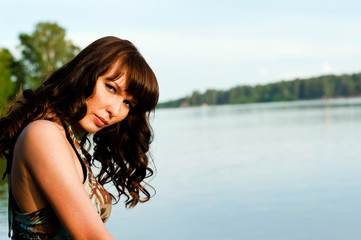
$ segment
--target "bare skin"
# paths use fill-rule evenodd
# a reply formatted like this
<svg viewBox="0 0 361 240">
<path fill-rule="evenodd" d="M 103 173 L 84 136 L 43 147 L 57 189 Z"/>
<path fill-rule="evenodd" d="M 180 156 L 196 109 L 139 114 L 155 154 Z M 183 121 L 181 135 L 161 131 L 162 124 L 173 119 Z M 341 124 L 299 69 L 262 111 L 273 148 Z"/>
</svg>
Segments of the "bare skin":
<svg viewBox="0 0 361 240">
<path fill-rule="evenodd" d="M 52 122 L 47 120 L 36 120 L 24 128 L 17 140 L 15 145 L 12 170 L 10 178 L 14 197 L 20 209 L 25 213 L 33 212 L 50 205 L 54 210 L 60 220 L 73 239 L 80 239 L 91 240 L 100 239 L 104 240 L 113 239 L 107 230 L 85 190 L 83 184 L 84 179 L 82 167 L 75 153 L 67 139 L 61 121 Z M 89 132 L 94 132 L 123 120 L 128 114 L 130 108 L 134 103 L 133 99 L 125 92 L 125 79 L 123 75 L 115 81 L 108 80 L 117 65 L 116 63 L 108 72 L 98 78 L 93 94 L 87 101 L 87 114 L 79 123 L 82 128 Z"/>
</svg>

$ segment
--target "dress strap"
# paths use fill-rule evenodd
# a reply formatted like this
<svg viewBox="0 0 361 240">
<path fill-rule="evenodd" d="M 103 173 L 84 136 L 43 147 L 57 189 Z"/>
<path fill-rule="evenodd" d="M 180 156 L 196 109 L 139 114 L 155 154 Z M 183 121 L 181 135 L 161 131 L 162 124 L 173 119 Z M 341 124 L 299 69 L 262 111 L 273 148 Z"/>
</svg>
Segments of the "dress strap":
<svg viewBox="0 0 361 240">
<path fill-rule="evenodd" d="M 64 121 L 61 121 L 66 134 L 67 139 L 70 144 L 75 152 L 79 161 L 80 161 L 82 167 L 84 179 L 83 178 L 83 183 L 84 183 L 87 177 L 87 168 L 85 164 L 84 160 L 80 155 L 79 150 L 81 151 L 81 149 L 80 149 L 78 150 L 74 144 L 74 141 L 72 137 L 71 136 L 69 131 L 72 131 L 69 127 Z M 73 131 L 72 133 L 74 135 Z"/>
</svg>

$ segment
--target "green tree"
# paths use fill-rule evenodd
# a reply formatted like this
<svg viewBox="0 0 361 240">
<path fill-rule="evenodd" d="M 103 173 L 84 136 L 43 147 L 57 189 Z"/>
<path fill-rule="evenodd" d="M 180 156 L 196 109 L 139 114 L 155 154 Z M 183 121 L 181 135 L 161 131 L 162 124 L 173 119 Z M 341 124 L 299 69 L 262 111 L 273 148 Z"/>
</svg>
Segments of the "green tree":
<svg viewBox="0 0 361 240">
<path fill-rule="evenodd" d="M 7 103 L 12 96 L 14 96 L 15 88 L 15 81 L 12 75 L 12 68 L 14 61 L 14 59 L 12 55 L 9 51 L 9 50 L 2 48 L 4 49 L 0 49 L 0 108 L 2 109 Z"/>
<path fill-rule="evenodd" d="M 203 103 L 202 99 L 202 95 L 199 91 L 195 91 L 191 94 L 193 95 L 189 98 L 190 105 L 194 106 L 201 105 Z"/>
<path fill-rule="evenodd" d="M 351 77 L 351 81 L 352 81 L 355 88 L 355 95 L 360 95 L 361 93 L 361 75 L 360 73 L 358 74 L 352 74 Z"/>
<path fill-rule="evenodd" d="M 19 36 L 22 59 L 21 59 L 25 69 L 27 77 L 26 82 L 26 87 L 34 87 L 39 85 L 41 81 L 45 79 L 49 74 L 73 58 L 78 53 L 80 49 L 70 41 L 65 39 L 66 30 L 55 23 L 42 22 L 37 24 L 33 33 L 31 34 L 21 33 Z"/>
<path fill-rule="evenodd" d="M 15 88 L 14 97 L 16 93 L 17 92 L 25 85 L 26 77 L 26 72 L 22 61 L 20 60 L 14 60 L 12 66 L 12 77 L 15 81 Z"/>
<path fill-rule="evenodd" d="M 217 90 L 211 89 L 210 89 L 205 92 L 205 102 L 208 104 L 212 105 L 217 104 Z"/>
</svg>

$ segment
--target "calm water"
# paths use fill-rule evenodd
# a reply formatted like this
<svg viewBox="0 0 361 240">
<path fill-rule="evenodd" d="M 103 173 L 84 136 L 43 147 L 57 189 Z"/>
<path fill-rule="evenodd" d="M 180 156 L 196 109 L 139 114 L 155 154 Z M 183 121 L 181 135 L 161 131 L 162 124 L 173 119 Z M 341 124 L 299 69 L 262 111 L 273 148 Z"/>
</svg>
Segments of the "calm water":
<svg viewBox="0 0 361 240">
<path fill-rule="evenodd" d="M 120 204 L 114 207 L 107 227 L 116 239 L 126 239 L 183 240 L 187 239 L 248 240 L 357 240 L 361 238 L 361 160 L 361 98 L 348 99 L 240 105 L 211 107 L 158 110 L 153 121 L 156 136 L 152 149 L 157 168 L 157 174 L 151 183 L 157 190 L 156 196 L 149 202 L 141 205 L 132 210 L 126 210 Z M 1 236 L 6 236 L 7 232 L 6 188 L 0 188 L 0 210 Z"/>
</svg>

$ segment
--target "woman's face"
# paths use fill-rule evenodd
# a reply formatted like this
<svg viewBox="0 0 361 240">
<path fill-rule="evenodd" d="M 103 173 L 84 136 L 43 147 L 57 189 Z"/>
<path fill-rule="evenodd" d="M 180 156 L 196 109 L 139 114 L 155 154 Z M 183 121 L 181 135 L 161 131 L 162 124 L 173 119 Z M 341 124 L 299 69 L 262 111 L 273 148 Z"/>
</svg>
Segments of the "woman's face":
<svg viewBox="0 0 361 240">
<path fill-rule="evenodd" d="M 84 130 L 88 132 L 93 133 L 123 120 L 128 114 L 131 107 L 136 106 L 132 96 L 128 95 L 126 91 L 126 80 L 124 74 L 116 80 L 111 79 L 118 66 L 118 62 L 112 66 L 108 72 L 98 78 L 95 85 L 93 93 L 86 101 L 87 107 L 87 112 L 84 118 L 79 121 L 79 123 Z"/>
</svg>

